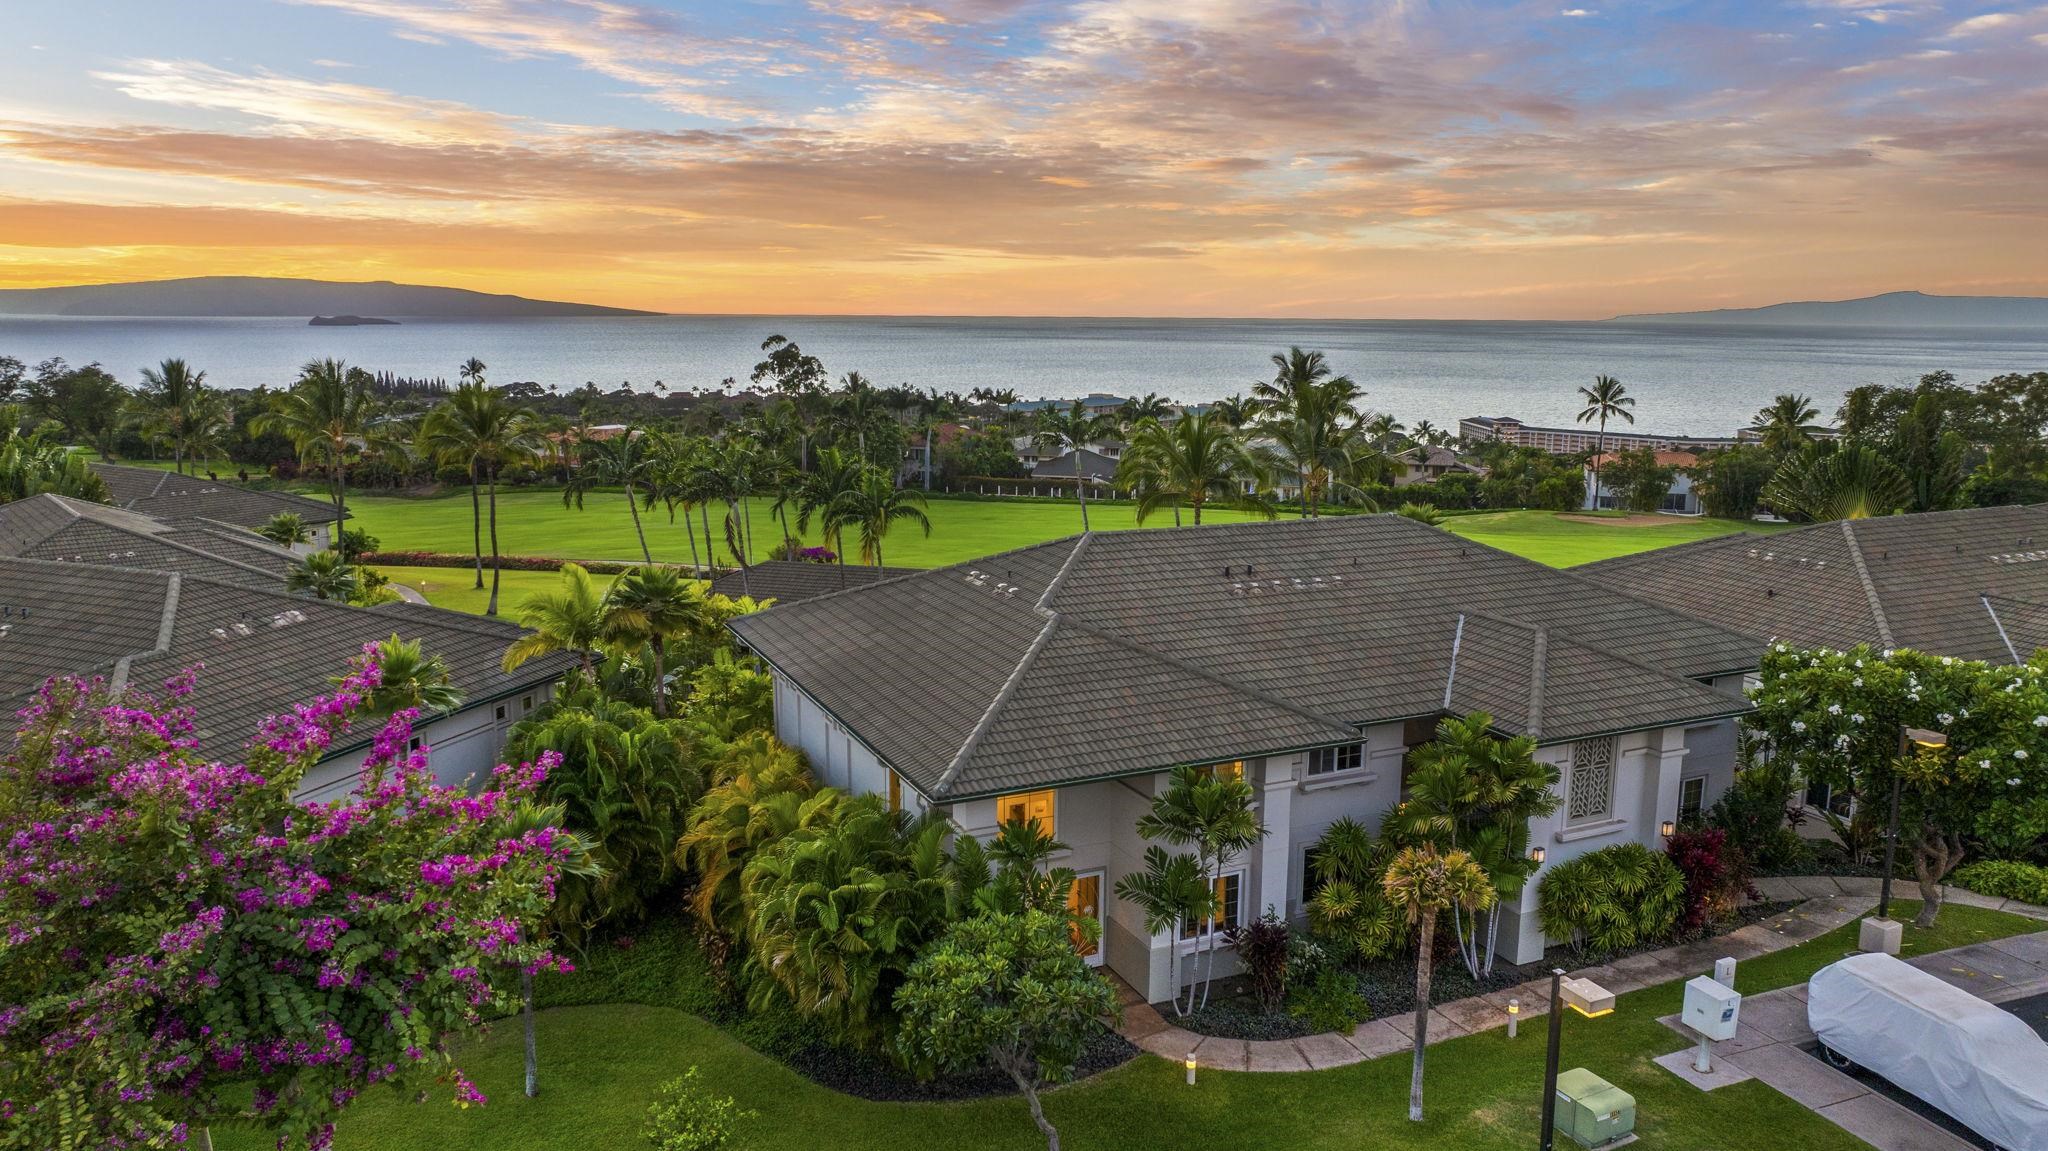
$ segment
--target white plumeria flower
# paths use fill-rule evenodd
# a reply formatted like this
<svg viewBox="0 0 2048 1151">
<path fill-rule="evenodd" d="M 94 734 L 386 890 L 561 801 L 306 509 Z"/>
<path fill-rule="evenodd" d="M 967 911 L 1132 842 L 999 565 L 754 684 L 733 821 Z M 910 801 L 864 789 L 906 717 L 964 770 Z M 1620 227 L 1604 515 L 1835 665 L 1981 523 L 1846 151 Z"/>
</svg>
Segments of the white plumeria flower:
<svg viewBox="0 0 2048 1151">
<path fill-rule="evenodd" d="M 1937 721 L 1945 725 L 1951 723 L 1955 717 L 1949 713 L 1943 712 L 1937 714 Z"/>
<path fill-rule="evenodd" d="M 1943 666 L 1952 666 L 1955 661 L 1953 657 L 1944 656 L 1942 659 Z"/>
<path fill-rule="evenodd" d="M 2008 778 L 2007 782 L 2008 786 L 2019 786 L 2022 784 L 2022 780 L 2018 777 Z"/>
<path fill-rule="evenodd" d="M 1991 767 L 1991 760 L 1987 759 L 1980 760 L 1980 768 L 1987 769 Z"/>
<path fill-rule="evenodd" d="M 1865 722 L 1865 717 L 1860 714 L 1853 714 L 1851 717 L 1853 723 L 1860 725 Z"/>
<path fill-rule="evenodd" d="M 1852 680 L 1852 686 L 1859 688 L 1863 686 L 1863 679 L 1859 675 Z"/>
<path fill-rule="evenodd" d="M 1910 692 L 1908 696 L 1909 700 L 1917 702 L 1921 698 L 1920 693 L 1916 692 Z"/>
<path fill-rule="evenodd" d="M 1861 669 L 1864 665 L 1862 659 L 1854 660 L 1854 667 Z"/>
<path fill-rule="evenodd" d="M 2033 725 L 2038 728 L 2048 727 L 2048 715 L 2037 715 L 2033 721 Z"/>
<path fill-rule="evenodd" d="M 1807 725 L 1802 721 L 1794 720 L 1791 725 L 1791 728 L 1795 733 L 1807 731 Z"/>
<path fill-rule="evenodd" d="M 1848 736 L 1844 735 L 1837 738 L 1836 743 L 1837 750 L 1846 751 L 1850 749 L 1850 740 Z"/>
<path fill-rule="evenodd" d="M 2028 753 L 2023 749 L 2015 749 L 2013 753 L 2015 759 L 2024 760 L 2028 758 Z"/>
<path fill-rule="evenodd" d="M 1894 655 L 1894 649 L 1888 649 L 1883 650 L 1882 654 L 1884 658 L 1889 659 Z"/>
<path fill-rule="evenodd" d="M 1830 704 L 1827 709 L 1829 715 L 1840 715 L 1842 710 L 1839 704 Z"/>
</svg>

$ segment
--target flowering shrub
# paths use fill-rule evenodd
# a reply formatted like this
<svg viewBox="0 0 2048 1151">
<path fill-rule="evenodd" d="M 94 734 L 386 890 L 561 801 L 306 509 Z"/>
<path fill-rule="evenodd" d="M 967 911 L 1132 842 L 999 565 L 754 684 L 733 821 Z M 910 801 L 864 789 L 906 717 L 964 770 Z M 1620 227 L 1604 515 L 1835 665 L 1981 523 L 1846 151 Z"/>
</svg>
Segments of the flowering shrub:
<svg viewBox="0 0 2048 1151">
<path fill-rule="evenodd" d="M 2048 833 L 2048 682 L 2041 663 L 2002 666 L 1900 649 L 1799 650 L 1780 643 L 1767 651 L 1752 699 L 1757 708 L 1751 725 L 1766 737 L 1775 757 L 1806 778 L 1888 801 L 1894 777 L 1903 781 L 1901 836 L 1923 895 L 1919 925 L 1931 926 L 1941 903 L 1940 883 L 1964 858 L 1966 836 L 2001 854 L 2018 856 Z M 1901 757 L 1900 736 L 1902 726 L 1943 732 L 1947 743 Z"/>
<path fill-rule="evenodd" d="M 181 1145 L 195 1128 L 232 1114 L 276 1132 L 280 1146 L 326 1147 L 337 1116 L 361 1090 L 439 1076 L 460 1106 L 484 1101 L 449 1059 L 449 1040 L 512 1003 L 502 986 L 521 970 L 566 970 L 529 932 L 549 908 L 556 873 L 574 846 L 528 798 L 549 762 L 499 768 L 491 788 L 476 795 L 434 784 L 423 750 L 408 752 L 413 712 L 399 711 L 378 731 L 358 795 L 304 806 L 291 797 L 304 772 L 360 712 L 382 679 L 373 646 L 352 663 L 334 692 L 265 721 L 241 764 L 211 762 L 196 751 L 192 672 L 169 681 L 159 697 L 112 693 L 100 681 L 52 680 L 20 715 L 16 743 L 0 761 L 0 926 L 6 941 L 0 956 L 0 1148 Z"/>
<path fill-rule="evenodd" d="M 1665 850 L 1667 856 L 1685 878 L 1684 900 L 1676 931 L 1682 937 L 1697 936 L 1734 912 L 1740 898 L 1750 887 L 1741 853 L 1729 847 L 1727 833 L 1718 827 L 1678 831 L 1667 839 Z"/>
</svg>

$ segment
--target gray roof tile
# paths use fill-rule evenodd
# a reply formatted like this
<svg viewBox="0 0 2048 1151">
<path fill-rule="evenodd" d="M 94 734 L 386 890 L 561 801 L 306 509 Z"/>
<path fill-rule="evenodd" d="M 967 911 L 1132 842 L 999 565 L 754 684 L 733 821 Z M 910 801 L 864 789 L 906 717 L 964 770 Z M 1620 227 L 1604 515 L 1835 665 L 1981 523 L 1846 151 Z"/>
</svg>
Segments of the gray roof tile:
<svg viewBox="0 0 2048 1151">
<path fill-rule="evenodd" d="M 165 519 L 201 516 L 253 531 L 281 512 L 295 512 L 309 524 L 330 523 L 337 519 L 330 503 L 290 493 L 252 489 L 232 480 L 213 480 L 154 469 L 95 462 L 91 467 L 108 485 L 116 505 Z"/>
<path fill-rule="evenodd" d="M 922 569 L 888 567 L 878 568 L 854 564 L 824 564 L 795 561 L 769 561 L 755 564 L 744 574 L 736 570 L 719 575 L 712 582 L 711 591 L 734 598 L 749 595 L 756 599 L 788 603 L 917 572 Z"/>
</svg>

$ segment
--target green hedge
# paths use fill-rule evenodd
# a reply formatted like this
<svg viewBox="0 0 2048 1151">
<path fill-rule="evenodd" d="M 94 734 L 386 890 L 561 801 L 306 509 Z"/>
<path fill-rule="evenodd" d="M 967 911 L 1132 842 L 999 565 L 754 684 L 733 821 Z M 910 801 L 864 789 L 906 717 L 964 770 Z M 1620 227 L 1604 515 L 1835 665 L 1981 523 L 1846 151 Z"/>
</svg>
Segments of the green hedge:
<svg viewBox="0 0 2048 1151">
<path fill-rule="evenodd" d="M 2048 868 L 2015 861 L 1980 861 L 1960 868 L 1950 876 L 1950 882 L 1982 895 L 2019 900 L 2027 903 L 2048 906 Z"/>
<path fill-rule="evenodd" d="M 1633 842 L 1605 848 L 1557 865 L 1545 873 L 1539 885 L 1539 918 L 1546 935 L 1569 940 L 1574 949 L 1607 953 L 1625 950 L 1670 934 L 1682 911 L 1686 886 L 1685 877 L 1669 858 Z"/>
</svg>

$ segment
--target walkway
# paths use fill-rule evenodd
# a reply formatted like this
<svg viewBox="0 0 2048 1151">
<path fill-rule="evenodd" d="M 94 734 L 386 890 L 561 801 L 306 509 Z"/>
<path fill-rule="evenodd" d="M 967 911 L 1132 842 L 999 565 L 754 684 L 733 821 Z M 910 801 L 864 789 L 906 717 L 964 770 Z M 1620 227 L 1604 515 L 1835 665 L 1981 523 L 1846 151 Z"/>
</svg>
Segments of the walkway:
<svg viewBox="0 0 2048 1151">
<path fill-rule="evenodd" d="M 1569 977 L 1588 977 L 1617 995 L 1710 972 L 1716 959 L 1730 955 L 1741 961 L 1803 943 L 1860 918 L 1877 904 L 1878 879 L 1821 877 L 1759 879 L 1756 884 L 1765 902 L 1803 901 L 1785 913 L 1719 937 L 1625 957 L 1612 963 L 1570 971 Z M 1121 1034 L 1143 1049 L 1178 1063 L 1192 1052 L 1203 1066 L 1224 1070 L 1260 1072 L 1299 1072 L 1352 1064 L 1411 1048 L 1413 1013 L 1362 1023 L 1349 1033 L 1331 1032 L 1287 1040 L 1243 1040 L 1203 1036 L 1175 1026 L 1121 982 L 1125 1011 Z M 1547 976 L 1511 988 L 1432 1006 L 1428 1031 L 1429 1044 L 1505 1026 L 1508 999 L 1519 998 L 1524 1021 L 1547 1014 L 1550 990 Z M 1945 898 L 1954 904 L 1993 908 L 2048 921 L 2048 909 L 1989 897 L 1950 887 Z M 1910 882 L 1900 892 L 1907 899 L 1917 894 Z"/>
</svg>

